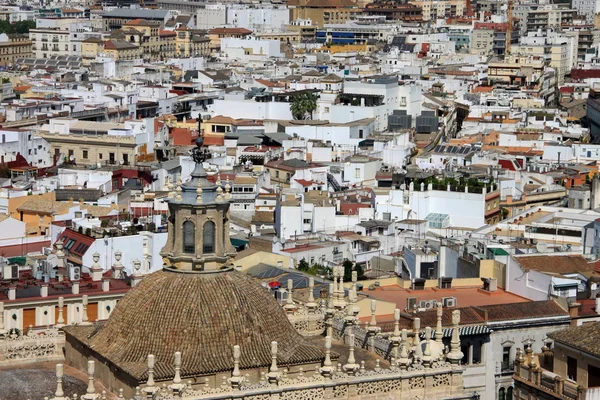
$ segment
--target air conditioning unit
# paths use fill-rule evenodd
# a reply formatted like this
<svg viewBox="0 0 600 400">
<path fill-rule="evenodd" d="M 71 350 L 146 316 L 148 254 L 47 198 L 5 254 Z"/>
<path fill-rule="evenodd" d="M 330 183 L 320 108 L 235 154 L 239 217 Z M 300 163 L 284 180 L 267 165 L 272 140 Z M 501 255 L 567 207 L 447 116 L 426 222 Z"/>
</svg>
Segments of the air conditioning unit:
<svg viewBox="0 0 600 400">
<path fill-rule="evenodd" d="M 457 299 L 454 297 L 446 297 L 442 298 L 442 303 L 444 307 L 456 307 L 457 305 Z"/>
<path fill-rule="evenodd" d="M 434 300 L 421 300 L 420 303 L 420 308 L 431 309 L 435 308 L 436 306 L 436 301 Z"/>
</svg>

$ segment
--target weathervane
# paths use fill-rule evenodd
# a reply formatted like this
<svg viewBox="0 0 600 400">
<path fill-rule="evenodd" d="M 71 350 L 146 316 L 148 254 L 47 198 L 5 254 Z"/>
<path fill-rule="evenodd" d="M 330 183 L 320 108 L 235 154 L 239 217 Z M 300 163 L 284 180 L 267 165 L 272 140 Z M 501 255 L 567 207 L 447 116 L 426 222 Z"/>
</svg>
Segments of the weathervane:
<svg viewBox="0 0 600 400">
<path fill-rule="evenodd" d="M 210 158 L 210 154 L 208 150 L 206 148 L 202 149 L 203 139 L 200 135 L 196 140 L 196 146 L 197 147 L 192 150 L 192 156 L 195 162 L 195 163 L 200 164 Z"/>
</svg>

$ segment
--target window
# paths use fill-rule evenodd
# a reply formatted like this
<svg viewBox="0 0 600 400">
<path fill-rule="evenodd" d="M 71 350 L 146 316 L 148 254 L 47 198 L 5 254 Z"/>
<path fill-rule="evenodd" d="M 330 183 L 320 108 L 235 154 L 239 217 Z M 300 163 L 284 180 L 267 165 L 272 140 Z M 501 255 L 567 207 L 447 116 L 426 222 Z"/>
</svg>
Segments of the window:
<svg viewBox="0 0 600 400">
<path fill-rule="evenodd" d="M 567 356 L 567 375 L 568 379 L 570 379 L 574 381 L 577 381 L 577 359 L 572 357 Z"/>
<path fill-rule="evenodd" d="M 504 348 L 503 346 L 502 366 L 502 370 L 506 370 L 510 369 L 510 355 L 511 347 L 507 346 L 505 346 Z"/>
<path fill-rule="evenodd" d="M 195 253 L 195 227 L 194 223 L 190 221 L 183 222 L 183 251 L 186 253 Z"/>
<path fill-rule="evenodd" d="M 82 153 L 83 160 L 84 159 L 88 159 L 88 152 L 87 150 L 83 150 Z"/>
<path fill-rule="evenodd" d="M 204 224 L 203 231 L 203 253 L 214 253 L 215 249 L 215 224 L 209 221 Z"/>
<path fill-rule="evenodd" d="M 364 135 L 364 132 L 361 128 L 359 131 L 359 138 L 360 138 L 362 139 Z"/>
<path fill-rule="evenodd" d="M 355 179 L 360 179 L 361 175 L 360 172 L 360 168 L 355 168 Z"/>
</svg>

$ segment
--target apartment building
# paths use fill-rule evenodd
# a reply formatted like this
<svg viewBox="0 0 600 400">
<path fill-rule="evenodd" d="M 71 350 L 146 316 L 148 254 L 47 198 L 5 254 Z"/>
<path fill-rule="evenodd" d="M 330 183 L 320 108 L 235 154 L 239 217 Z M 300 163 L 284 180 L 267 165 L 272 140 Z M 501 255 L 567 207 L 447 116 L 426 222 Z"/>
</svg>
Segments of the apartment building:
<svg viewBox="0 0 600 400">
<path fill-rule="evenodd" d="M 32 42 L 27 35 L 15 34 L 8 34 L 2 33 L 0 36 L 0 66 L 6 66 L 10 64 L 14 64 L 17 59 L 22 58 L 27 58 L 32 56 Z"/>
<path fill-rule="evenodd" d="M 54 28 L 36 28 L 29 31 L 29 38 L 32 43 L 32 52 L 34 57 L 46 59 L 55 56 L 67 56 L 71 54 L 70 47 L 70 31 L 66 29 Z"/>
</svg>

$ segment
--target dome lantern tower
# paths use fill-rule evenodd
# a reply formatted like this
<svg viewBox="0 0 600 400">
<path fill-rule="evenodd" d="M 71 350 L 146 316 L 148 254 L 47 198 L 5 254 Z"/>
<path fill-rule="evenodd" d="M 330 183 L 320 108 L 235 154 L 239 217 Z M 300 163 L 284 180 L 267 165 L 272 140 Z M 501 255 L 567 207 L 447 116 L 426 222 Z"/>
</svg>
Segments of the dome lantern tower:
<svg viewBox="0 0 600 400">
<path fill-rule="evenodd" d="M 206 150 L 201 148 L 203 138 L 199 137 L 196 142 L 196 147 L 193 152 L 193 157 L 196 164 L 190 180 L 180 186 L 177 196 L 169 199 L 168 237 L 167 242 L 161 253 L 169 268 L 185 271 L 215 271 L 227 266 L 228 260 L 235 255 L 235 250 L 229 240 L 229 200 L 220 195 L 222 188 L 208 181 L 206 172 L 203 167 L 203 162 L 210 156 Z"/>
</svg>

